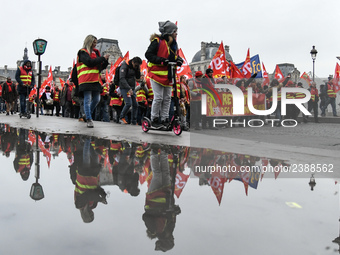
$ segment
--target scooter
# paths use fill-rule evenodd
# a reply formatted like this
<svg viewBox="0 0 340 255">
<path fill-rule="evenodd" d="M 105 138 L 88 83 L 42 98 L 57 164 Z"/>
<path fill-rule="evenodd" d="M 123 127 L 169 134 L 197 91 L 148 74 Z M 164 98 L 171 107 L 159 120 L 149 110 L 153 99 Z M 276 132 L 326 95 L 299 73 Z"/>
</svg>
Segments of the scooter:
<svg viewBox="0 0 340 255">
<path fill-rule="evenodd" d="M 166 127 L 156 128 L 152 127 L 150 118 L 145 117 L 143 118 L 142 125 L 142 129 L 144 132 L 148 132 L 150 130 L 160 131 L 164 131 L 169 132 L 167 131 L 172 131 L 178 136 L 182 133 L 183 129 L 180 119 L 180 110 L 179 103 L 177 99 L 177 93 L 174 93 L 175 103 L 175 112 L 170 122 Z M 168 64 L 170 67 L 171 76 L 173 80 L 173 88 L 175 92 L 176 90 L 176 75 L 175 77 L 177 64 L 176 62 L 169 62 Z"/>
</svg>

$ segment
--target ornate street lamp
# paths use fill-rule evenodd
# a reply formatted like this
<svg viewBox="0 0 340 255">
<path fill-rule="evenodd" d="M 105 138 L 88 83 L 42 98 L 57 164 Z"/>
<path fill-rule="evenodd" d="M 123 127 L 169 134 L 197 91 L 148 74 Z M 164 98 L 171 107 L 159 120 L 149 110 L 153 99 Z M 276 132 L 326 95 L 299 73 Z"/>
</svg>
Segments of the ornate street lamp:
<svg viewBox="0 0 340 255">
<path fill-rule="evenodd" d="M 41 68 L 42 64 L 40 60 L 40 56 L 45 52 L 47 44 L 47 41 L 43 39 L 37 39 L 33 42 L 33 46 L 35 55 L 38 55 L 38 77 L 37 96 L 37 101 L 36 112 L 36 116 L 39 117 L 39 111 L 40 107 L 39 98 L 39 92 L 41 84 Z"/>
<path fill-rule="evenodd" d="M 314 82 L 315 74 L 315 70 L 314 72 L 315 68 L 314 70 L 315 65 L 315 61 L 317 53 L 318 53 L 316 49 L 315 50 L 315 46 L 312 46 L 312 49 L 310 53 L 313 61 L 313 80 Z"/>
</svg>

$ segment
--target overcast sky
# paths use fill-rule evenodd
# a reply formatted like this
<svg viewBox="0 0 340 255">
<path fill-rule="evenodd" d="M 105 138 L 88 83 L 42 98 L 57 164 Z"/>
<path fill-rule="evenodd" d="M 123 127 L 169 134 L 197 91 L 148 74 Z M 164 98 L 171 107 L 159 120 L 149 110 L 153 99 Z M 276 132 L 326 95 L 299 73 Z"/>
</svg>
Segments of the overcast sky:
<svg viewBox="0 0 340 255">
<path fill-rule="evenodd" d="M 66 70 L 71 66 L 78 50 L 82 47 L 84 39 L 88 34 L 92 34 L 99 38 L 117 39 L 121 50 L 123 54 L 130 50 L 130 57 L 139 56 L 144 59 L 144 54 L 149 44 L 149 38 L 151 34 L 158 31 L 158 21 L 178 21 L 178 43 L 189 63 L 196 52 L 200 49 L 201 41 L 223 43 L 230 46 L 230 53 L 236 63 L 244 61 L 249 47 L 251 56 L 259 54 L 261 60 L 269 73 L 273 73 L 277 63 L 293 63 L 301 73 L 312 71 L 312 60 L 310 54 L 313 44 L 318 52 L 315 64 L 315 72 L 317 77 L 326 77 L 330 74 L 334 75 L 335 66 L 337 61 L 336 56 L 340 56 L 340 40 L 339 26 L 340 0 L 287 0 L 283 1 L 269 0 L 254 1 L 250 0 L 228 1 L 224 0 L 212 1 L 192 0 L 188 1 L 182 0 L 163 1 L 159 0 L 91 1 L 86 0 L 78 1 L 69 0 L 49 1 L 37 0 L 31 1 L 14 0 L 1 2 L 2 11 L 0 17 L 2 35 L 0 41 L 1 49 L 0 66 L 8 65 L 9 68 L 15 68 L 17 60 L 22 59 L 25 46 L 27 45 L 29 60 L 38 61 L 33 51 L 32 42 L 39 37 L 48 41 L 46 52 L 42 57 L 43 65 L 61 66 L 61 70 Z"/>
</svg>

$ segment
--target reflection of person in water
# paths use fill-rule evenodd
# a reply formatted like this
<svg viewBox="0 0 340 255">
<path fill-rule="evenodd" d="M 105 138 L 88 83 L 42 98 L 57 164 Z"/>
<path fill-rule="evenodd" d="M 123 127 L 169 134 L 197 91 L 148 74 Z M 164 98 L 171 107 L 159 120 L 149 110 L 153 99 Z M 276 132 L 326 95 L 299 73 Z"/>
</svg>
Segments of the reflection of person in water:
<svg viewBox="0 0 340 255">
<path fill-rule="evenodd" d="M 139 176 L 138 172 L 135 172 L 135 157 L 137 145 L 138 144 L 132 143 L 123 142 L 123 150 L 120 150 L 119 154 L 114 157 L 118 160 L 118 164 L 113 164 L 112 169 L 113 178 L 114 182 L 122 191 L 126 191 L 132 196 L 139 196 L 140 190 L 138 187 L 139 180 Z"/>
<path fill-rule="evenodd" d="M 25 181 L 29 178 L 31 167 L 33 163 L 33 153 L 32 146 L 27 142 L 28 138 L 28 130 L 23 129 L 19 129 L 19 137 L 18 142 L 16 148 L 16 154 L 13 163 L 16 172 L 20 174 L 22 179 Z"/>
<path fill-rule="evenodd" d="M 147 228 L 147 236 L 152 239 L 157 238 L 155 246 L 155 250 L 160 250 L 164 252 L 170 250 L 174 247 L 174 238 L 173 233 L 176 221 L 176 217 L 180 212 L 180 207 L 174 204 L 174 177 L 176 173 L 176 169 L 172 169 L 170 170 L 167 152 L 159 147 L 153 146 L 150 155 L 151 163 L 151 167 L 153 175 L 148 191 L 146 194 L 145 211 L 142 218 Z M 175 166 L 179 158 L 175 158 Z"/>
<path fill-rule="evenodd" d="M 10 156 L 10 152 L 14 150 L 15 145 L 17 142 L 17 130 L 18 129 L 9 127 L 9 125 L 4 125 L 3 129 L 3 133 L 1 136 L 1 149 L 3 152 L 3 156 L 4 154 L 7 158 L 8 157 Z"/>
<path fill-rule="evenodd" d="M 101 168 L 101 164 L 99 163 L 98 154 L 96 153 L 91 145 L 91 141 L 90 138 L 86 138 L 83 147 L 83 151 L 81 151 L 82 145 L 80 142 L 78 148 L 74 152 L 74 163 L 70 167 L 70 173 L 72 181 L 75 185 L 75 204 L 76 208 L 80 210 L 81 216 L 85 223 L 91 223 L 94 219 L 94 215 L 93 211 L 97 206 L 99 201 L 107 205 L 106 197 L 106 193 L 103 188 L 99 187 L 99 173 Z"/>
</svg>

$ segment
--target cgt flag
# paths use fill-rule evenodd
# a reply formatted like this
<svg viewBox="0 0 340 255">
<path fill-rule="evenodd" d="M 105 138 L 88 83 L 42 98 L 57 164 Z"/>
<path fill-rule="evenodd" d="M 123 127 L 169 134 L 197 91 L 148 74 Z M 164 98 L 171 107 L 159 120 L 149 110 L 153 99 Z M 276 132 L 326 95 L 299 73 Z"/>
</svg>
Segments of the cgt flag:
<svg viewBox="0 0 340 255">
<path fill-rule="evenodd" d="M 216 78 L 224 76 L 227 76 L 226 71 L 226 67 L 227 67 L 224 47 L 222 41 L 217 51 L 210 64 L 208 68 L 211 68 L 213 71 L 214 77 Z"/>
<path fill-rule="evenodd" d="M 278 80 L 279 82 L 283 82 L 284 78 L 284 77 L 278 65 L 276 65 L 274 78 Z"/>
<path fill-rule="evenodd" d="M 244 76 L 249 79 L 250 78 L 252 74 L 252 70 L 250 60 L 250 49 L 248 48 L 246 59 L 241 69 Z"/>
</svg>

